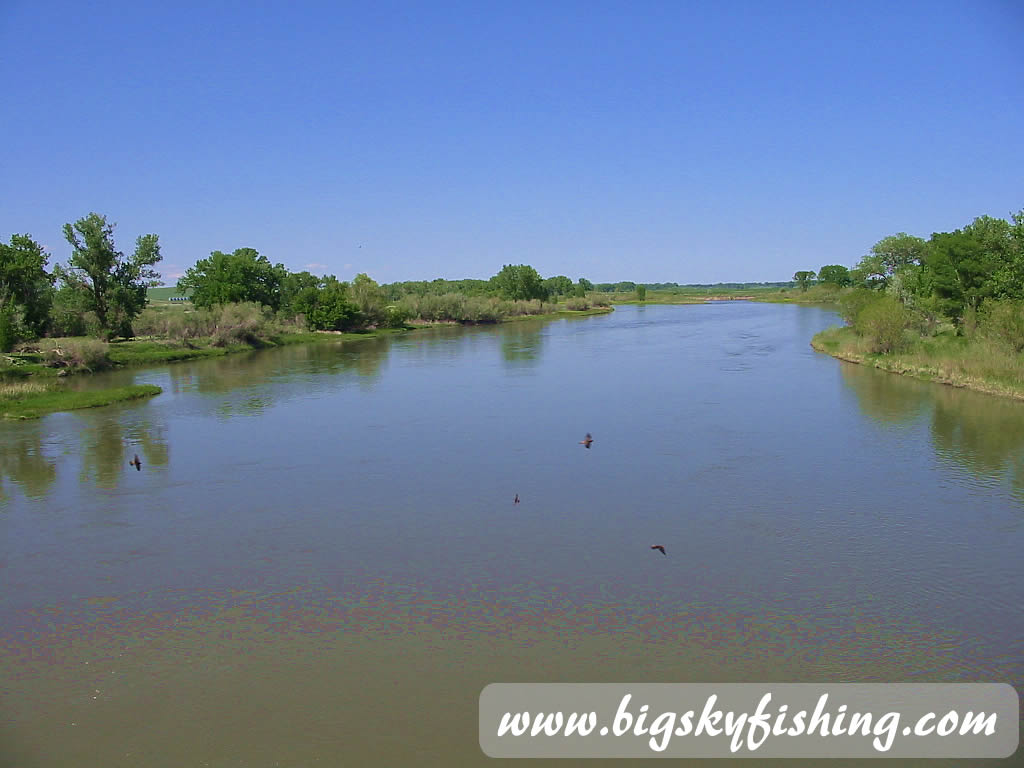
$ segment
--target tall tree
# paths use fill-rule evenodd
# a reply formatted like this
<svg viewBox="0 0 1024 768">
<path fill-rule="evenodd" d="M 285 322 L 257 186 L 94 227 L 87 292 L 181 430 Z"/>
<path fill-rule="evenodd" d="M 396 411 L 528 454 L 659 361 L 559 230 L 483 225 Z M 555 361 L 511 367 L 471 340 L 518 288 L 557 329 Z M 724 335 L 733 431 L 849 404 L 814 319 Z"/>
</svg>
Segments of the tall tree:
<svg viewBox="0 0 1024 768">
<path fill-rule="evenodd" d="M 573 290 L 573 284 L 570 278 L 561 275 L 548 278 L 544 281 L 544 285 L 548 291 L 549 295 L 569 295 Z"/>
<path fill-rule="evenodd" d="M 899 270 L 908 266 L 920 264 L 927 251 L 927 242 L 920 238 L 902 232 L 884 238 L 876 243 L 868 254 L 855 267 L 852 274 L 853 281 L 870 287 L 883 288 L 887 286 L 891 277 Z"/>
<path fill-rule="evenodd" d="M 1 351 L 10 351 L 19 330 L 36 335 L 42 332 L 45 326 L 52 297 L 53 276 L 44 271 L 48 258 L 43 248 L 28 235 L 13 235 L 9 245 L 0 243 L 0 343 Z"/>
<path fill-rule="evenodd" d="M 282 286 L 289 274 L 283 264 L 272 265 L 268 258 L 252 248 L 239 248 L 229 254 L 214 250 L 209 257 L 196 263 L 177 283 L 178 290 L 182 293 L 191 288 L 193 304 L 200 307 L 241 302 L 253 302 L 268 306 L 276 312 L 282 305 Z"/>
<path fill-rule="evenodd" d="M 362 323 L 360 308 L 349 298 L 349 284 L 337 280 L 333 275 L 322 278 L 313 278 L 312 284 L 307 278 L 308 272 L 292 276 L 297 287 L 290 295 L 288 305 L 290 311 L 304 315 L 309 330 L 337 330 L 346 331 L 354 329 Z"/>
<path fill-rule="evenodd" d="M 114 226 L 98 213 L 92 213 L 72 224 L 65 224 L 63 230 L 66 238 L 73 250 L 66 267 L 55 267 L 55 275 L 74 291 L 82 295 L 85 308 L 94 313 L 99 323 L 101 335 L 106 338 L 116 335 L 127 337 L 132 336 L 131 322 L 144 309 L 147 302 L 146 288 L 160 285 L 159 274 L 152 267 L 162 259 L 157 234 L 147 234 L 137 238 L 135 252 L 127 258 L 115 248 L 113 237 Z"/>
<path fill-rule="evenodd" d="M 842 287 L 852 284 L 849 269 L 841 265 L 826 265 L 821 267 L 818 273 L 818 280 L 823 283 L 827 283 Z"/>
<path fill-rule="evenodd" d="M 950 233 L 935 233 L 929 241 L 924 263 L 931 276 L 930 283 L 936 296 L 940 299 L 942 311 L 954 318 L 960 318 L 967 307 L 977 308 L 982 299 L 993 295 L 995 287 L 992 279 L 999 263 L 985 248 L 974 232 L 961 230 Z"/>
<path fill-rule="evenodd" d="M 793 278 L 798 284 L 801 290 L 806 292 L 811 281 L 815 280 L 816 274 L 814 271 L 808 271 L 798 271 L 794 274 Z"/>
<path fill-rule="evenodd" d="M 991 279 L 991 292 L 993 296 L 1018 300 L 1024 299 L 1024 210 L 1012 216 L 1012 224 L 1004 220 L 983 216 L 976 219 L 964 231 L 973 235 L 981 244 L 987 255 L 992 261 L 994 272 Z"/>
<path fill-rule="evenodd" d="M 537 270 L 527 265 L 505 265 L 499 273 L 492 278 L 493 283 L 506 298 L 514 300 L 546 299 L 549 295 Z"/>
</svg>

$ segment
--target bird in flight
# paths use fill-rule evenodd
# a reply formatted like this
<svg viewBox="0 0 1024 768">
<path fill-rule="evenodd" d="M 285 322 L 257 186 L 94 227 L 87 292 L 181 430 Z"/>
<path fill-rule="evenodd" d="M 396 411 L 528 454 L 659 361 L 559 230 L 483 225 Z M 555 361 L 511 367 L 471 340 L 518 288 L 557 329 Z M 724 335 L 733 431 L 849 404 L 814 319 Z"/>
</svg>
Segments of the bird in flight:
<svg viewBox="0 0 1024 768">
<path fill-rule="evenodd" d="M 653 550 L 659 550 L 663 555 L 667 556 L 664 546 L 658 545 L 654 545 L 650 547 Z"/>
<path fill-rule="evenodd" d="M 587 433 L 585 439 L 579 442 L 583 445 L 588 449 L 590 449 L 593 439 L 590 433 Z"/>
<path fill-rule="evenodd" d="M 520 502 L 520 499 L 518 494 L 516 494 L 514 499 L 514 503 L 517 504 L 521 503 Z"/>
<path fill-rule="evenodd" d="M 136 453 L 133 460 L 128 463 L 131 465 L 136 467 L 137 471 L 141 471 L 141 463 L 139 458 Z"/>
</svg>

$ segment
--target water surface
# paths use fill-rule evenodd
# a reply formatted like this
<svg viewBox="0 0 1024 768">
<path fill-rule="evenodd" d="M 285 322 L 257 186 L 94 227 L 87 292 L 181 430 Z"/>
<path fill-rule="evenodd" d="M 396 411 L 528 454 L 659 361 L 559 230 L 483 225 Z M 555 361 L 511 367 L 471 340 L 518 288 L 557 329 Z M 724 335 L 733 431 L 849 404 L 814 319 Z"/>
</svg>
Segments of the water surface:
<svg viewBox="0 0 1024 768">
<path fill-rule="evenodd" d="M 911 380 L 834 360 L 809 348 L 812 334 L 840 321 L 828 310 L 740 302 L 705 305 L 618 307 L 611 315 L 470 329 L 444 328 L 351 343 L 299 346 L 82 379 L 78 386 L 155 382 L 165 390 L 156 399 L 0 426 L 0 708 L 0 765 L 26 766 L 484 765 L 477 741 L 477 699 L 489 682 L 889 682 L 1024 682 L 1024 404 Z M 138 452 L 141 473 L 126 463 Z"/>
</svg>

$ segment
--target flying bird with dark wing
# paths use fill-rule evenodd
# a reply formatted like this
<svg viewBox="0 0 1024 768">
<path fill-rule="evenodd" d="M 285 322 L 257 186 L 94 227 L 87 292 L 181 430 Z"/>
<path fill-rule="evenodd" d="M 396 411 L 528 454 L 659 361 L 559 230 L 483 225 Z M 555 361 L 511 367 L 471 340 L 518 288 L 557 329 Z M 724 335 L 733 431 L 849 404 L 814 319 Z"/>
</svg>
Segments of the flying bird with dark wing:
<svg viewBox="0 0 1024 768">
<path fill-rule="evenodd" d="M 583 445 L 588 449 L 590 449 L 593 439 L 590 433 L 587 433 L 585 439 L 579 442 Z"/>
<path fill-rule="evenodd" d="M 520 499 L 518 494 L 516 494 L 514 499 L 514 503 L 517 504 L 521 503 L 520 502 Z"/>
<path fill-rule="evenodd" d="M 141 461 L 136 453 L 133 460 L 128 463 L 135 467 L 137 471 L 141 471 Z"/>
<path fill-rule="evenodd" d="M 653 550 L 659 550 L 663 555 L 667 556 L 664 546 L 658 545 L 654 545 L 650 547 Z"/>
</svg>

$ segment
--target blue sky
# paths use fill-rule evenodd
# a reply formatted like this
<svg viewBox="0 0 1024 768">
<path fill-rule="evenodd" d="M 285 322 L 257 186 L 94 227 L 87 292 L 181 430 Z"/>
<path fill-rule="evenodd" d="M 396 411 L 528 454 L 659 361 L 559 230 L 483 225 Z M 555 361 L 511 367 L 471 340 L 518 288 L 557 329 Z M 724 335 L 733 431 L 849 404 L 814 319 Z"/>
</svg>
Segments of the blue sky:
<svg viewBox="0 0 1024 768">
<path fill-rule="evenodd" d="M 140 233 L 159 234 L 167 282 L 213 250 L 253 247 L 276 263 L 348 279 L 362 271 L 379 281 L 491 277 L 506 263 L 530 263 L 544 276 L 649 282 L 775 281 L 829 263 L 852 265 L 881 237 L 901 231 L 922 236 L 955 229 L 984 214 L 1005 218 L 1024 207 L 1024 5 L 1014 0 L 979 2 L 527 2 L 173 2 L 67 2 L 0 0 L 0 85 L 4 98 L 0 239 L 26 232 L 49 248 L 52 264 L 71 254 L 60 228 L 95 210 L 116 223 L 116 244 L 127 253 Z"/>
</svg>

